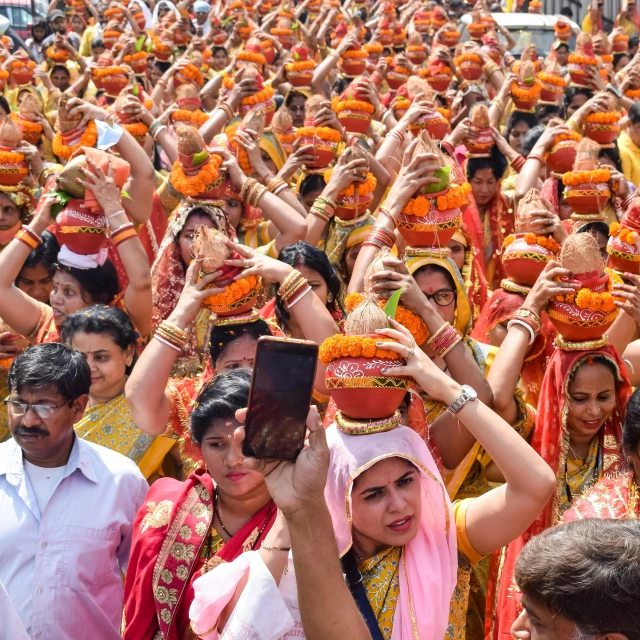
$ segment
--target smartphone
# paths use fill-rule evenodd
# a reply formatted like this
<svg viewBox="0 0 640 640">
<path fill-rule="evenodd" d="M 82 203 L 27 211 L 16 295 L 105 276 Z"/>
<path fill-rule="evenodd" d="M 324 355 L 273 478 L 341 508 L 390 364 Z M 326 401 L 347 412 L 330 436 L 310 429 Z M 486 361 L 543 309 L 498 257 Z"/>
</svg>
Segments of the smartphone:
<svg viewBox="0 0 640 640">
<path fill-rule="evenodd" d="M 312 395 L 318 357 L 318 346 L 310 341 L 263 336 L 259 338 L 252 377 L 245 428 L 245 438 L 242 449 L 244 455 L 248 457 L 288 460 L 295 460 L 303 448 L 306 432 L 306 422 Z"/>
</svg>

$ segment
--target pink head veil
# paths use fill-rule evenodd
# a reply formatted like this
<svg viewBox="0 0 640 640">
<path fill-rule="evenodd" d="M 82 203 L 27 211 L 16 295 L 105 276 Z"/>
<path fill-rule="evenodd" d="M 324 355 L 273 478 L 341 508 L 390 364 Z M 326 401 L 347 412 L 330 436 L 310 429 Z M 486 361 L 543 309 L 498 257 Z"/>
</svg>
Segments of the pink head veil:
<svg viewBox="0 0 640 640">
<path fill-rule="evenodd" d="M 389 432 L 355 436 L 343 434 L 333 423 L 326 431 L 331 457 L 325 496 L 331 514 L 340 556 L 348 551 L 352 544 L 351 521 L 351 491 L 355 478 L 380 460 L 390 457 L 401 457 L 413 463 L 422 473 L 423 495 L 422 514 L 418 536 L 404 548 L 402 567 L 400 574 L 400 594 L 394 618 L 392 640 L 414 640 L 414 621 L 420 640 L 442 640 L 446 631 L 451 597 L 456 583 L 457 569 L 457 553 L 454 521 L 450 502 L 437 467 L 424 441 L 412 429 L 402 425 Z"/>
</svg>

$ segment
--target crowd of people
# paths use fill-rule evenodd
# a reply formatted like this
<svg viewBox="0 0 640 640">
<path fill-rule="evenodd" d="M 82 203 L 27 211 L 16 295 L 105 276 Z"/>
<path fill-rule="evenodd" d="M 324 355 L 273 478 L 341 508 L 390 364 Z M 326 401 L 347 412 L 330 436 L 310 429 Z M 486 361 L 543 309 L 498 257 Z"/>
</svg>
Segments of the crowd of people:
<svg viewBox="0 0 640 640">
<path fill-rule="evenodd" d="M 208 640 L 306 638 L 310 640 L 571 640 L 586 638 L 640 640 L 640 391 L 640 156 L 640 16 L 633 0 L 625 0 L 608 31 L 600 0 L 586 6 L 580 29 L 568 9 L 554 18 L 552 45 L 543 51 L 533 32 L 507 30 L 502 13 L 541 14 L 542 1 L 434 0 L 210 0 L 51 0 L 47 16 L 34 22 L 24 47 L 0 36 L 0 385 L 0 637 L 15 640 Z M 256 349 L 265 337 L 316 343 L 318 356 L 304 446 L 296 461 L 247 457 L 244 439 Z"/>
</svg>

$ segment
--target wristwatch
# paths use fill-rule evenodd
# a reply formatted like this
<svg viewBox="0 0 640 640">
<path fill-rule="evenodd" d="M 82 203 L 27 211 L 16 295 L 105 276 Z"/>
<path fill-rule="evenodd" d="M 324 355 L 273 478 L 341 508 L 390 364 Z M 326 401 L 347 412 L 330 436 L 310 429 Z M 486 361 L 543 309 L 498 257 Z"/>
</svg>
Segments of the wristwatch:
<svg viewBox="0 0 640 640">
<path fill-rule="evenodd" d="M 450 413 L 455 415 L 457 413 L 465 406 L 467 402 L 472 401 L 477 399 L 477 394 L 475 390 L 468 385 L 462 385 L 462 393 L 452 404 L 447 407 L 447 409 Z"/>
</svg>

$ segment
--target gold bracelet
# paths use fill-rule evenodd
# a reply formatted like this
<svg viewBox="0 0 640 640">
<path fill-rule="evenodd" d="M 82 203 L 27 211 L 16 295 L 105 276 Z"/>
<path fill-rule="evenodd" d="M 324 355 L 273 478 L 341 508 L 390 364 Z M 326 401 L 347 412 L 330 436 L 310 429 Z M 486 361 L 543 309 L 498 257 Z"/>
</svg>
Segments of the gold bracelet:
<svg viewBox="0 0 640 640">
<path fill-rule="evenodd" d="M 247 196 L 249 192 L 257 182 L 254 178 L 247 178 L 244 183 L 240 191 L 240 198 L 243 202 L 247 203 Z"/>
<path fill-rule="evenodd" d="M 268 545 L 263 543 L 260 548 L 269 551 L 274 551 L 287 552 L 287 553 L 291 551 L 291 547 L 284 547 Z"/>
<path fill-rule="evenodd" d="M 256 181 L 255 182 L 251 187 L 247 193 L 246 203 L 250 205 L 250 206 L 254 206 L 254 201 L 255 195 L 257 191 L 261 185 Z"/>
<path fill-rule="evenodd" d="M 283 281 L 278 289 L 277 294 L 281 297 L 283 293 L 290 285 L 295 279 L 302 276 L 302 275 L 297 269 L 293 269 L 287 276 Z"/>
<path fill-rule="evenodd" d="M 258 208 L 260 200 L 264 194 L 269 190 L 264 186 L 259 183 L 256 189 L 252 194 L 250 201 L 250 205 L 256 208 Z"/>
</svg>

